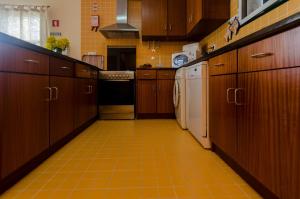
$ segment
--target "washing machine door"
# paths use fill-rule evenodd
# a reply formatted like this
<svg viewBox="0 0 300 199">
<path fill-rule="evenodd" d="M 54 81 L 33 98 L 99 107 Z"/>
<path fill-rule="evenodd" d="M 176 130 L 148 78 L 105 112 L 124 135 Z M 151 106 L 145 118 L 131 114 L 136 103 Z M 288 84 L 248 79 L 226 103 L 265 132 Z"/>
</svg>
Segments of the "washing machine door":
<svg viewBox="0 0 300 199">
<path fill-rule="evenodd" d="M 179 83 L 178 81 L 180 80 L 175 80 L 175 82 L 173 90 L 173 103 L 175 108 L 177 108 L 179 104 L 179 96 L 180 98 L 179 89 Z"/>
</svg>

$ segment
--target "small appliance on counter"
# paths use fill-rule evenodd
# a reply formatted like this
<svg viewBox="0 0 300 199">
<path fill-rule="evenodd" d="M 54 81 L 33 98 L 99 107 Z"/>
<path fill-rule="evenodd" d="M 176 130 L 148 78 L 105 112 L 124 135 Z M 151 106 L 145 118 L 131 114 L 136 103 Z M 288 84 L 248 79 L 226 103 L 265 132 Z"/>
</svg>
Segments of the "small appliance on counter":
<svg viewBox="0 0 300 199">
<path fill-rule="evenodd" d="M 193 44 L 184 45 L 182 50 L 184 51 L 180 52 L 174 53 L 172 55 L 172 68 L 178 68 L 201 57 L 202 55 L 202 50 L 199 44 L 200 43 L 191 43 Z"/>
</svg>

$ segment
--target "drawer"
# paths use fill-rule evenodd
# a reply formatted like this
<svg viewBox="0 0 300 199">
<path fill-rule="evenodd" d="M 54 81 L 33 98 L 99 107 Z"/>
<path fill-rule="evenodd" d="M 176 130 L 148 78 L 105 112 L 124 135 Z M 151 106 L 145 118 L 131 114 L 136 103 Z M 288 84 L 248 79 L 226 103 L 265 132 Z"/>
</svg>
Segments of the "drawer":
<svg viewBox="0 0 300 199">
<path fill-rule="evenodd" d="M 215 57 L 209 60 L 209 75 L 217 75 L 226 74 L 237 73 L 237 50 L 232 50 L 234 51 L 231 51 Z"/>
<path fill-rule="evenodd" d="M 155 70 L 137 70 L 137 74 L 135 75 L 137 75 L 137 79 L 156 79 L 157 75 L 157 71 Z"/>
<path fill-rule="evenodd" d="M 91 78 L 94 79 L 98 79 L 98 70 L 91 69 Z"/>
<path fill-rule="evenodd" d="M 175 79 L 175 75 L 176 71 L 174 70 L 158 70 L 157 73 L 157 78 L 160 79 Z"/>
<path fill-rule="evenodd" d="M 74 63 L 72 62 L 57 58 L 53 57 L 50 57 L 50 75 L 61 76 L 72 77 L 74 74 Z"/>
<path fill-rule="evenodd" d="M 92 78 L 92 75 L 91 70 L 89 66 L 77 63 L 76 64 L 76 77 L 85 78 Z"/>
<path fill-rule="evenodd" d="M 239 72 L 257 71 L 282 68 L 300 66 L 300 58 L 299 54 L 300 50 L 300 27 L 291 30 L 274 36 L 252 44 L 242 48 L 238 50 L 238 56 Z"/>
<path fill-rule="evenodd" d="M 15 72 L 27 73 L 40 74 L 49 74 L 49 56 L 42 54 L 29 50 L 17 47 L 2 43 L 0 43 L 0 70 L 2 71 Z"/>
</svg>

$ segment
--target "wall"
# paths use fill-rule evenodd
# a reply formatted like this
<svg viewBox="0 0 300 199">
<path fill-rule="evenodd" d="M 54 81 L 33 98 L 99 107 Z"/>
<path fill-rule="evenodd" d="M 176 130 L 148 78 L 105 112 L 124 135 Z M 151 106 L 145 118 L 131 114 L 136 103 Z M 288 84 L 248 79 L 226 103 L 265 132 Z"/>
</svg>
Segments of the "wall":
<svg viewBox="0 0 300 199">
<path fill-rule="evenodd" d="M 116 22 L 116 0 L 81 0 L 82 8 L 82 31 L 81 43 L 82 49 L 82 54 L 87 54 L 87 52 L 96 52 L 101 55 L 107 56 L 106 49 L 108 45 L 132 45 L 136 46 L 137 50 L 137 66 L 141 65 L 145 63 L 150 63 L 154 66 L 157 66 L 158 62 L 158 55 L 160 55 L 163 67 L 171 67 L 171 54 L 174 52 L 178 52 L 182 50 L 182 45 L 185 43 L 173 42 L 160 42 L 160 47 L 156 53 L 152 53 L 151 49 L 149 49 L 149 42 L 142 42 L 141 40 L 133 39 L 112 39 L 108 40 L 103 37 L 99 32 L 92 32 L 90 25 L 90 17 L 92 14 L 91 8 L 92 2 L 98 2 L 99 6 L 99 10 L 95 14 L 100 16 L 100 23 L 101 27 L 105 26 L 110 25 Z M 141 0 L 129 0 L 128 3 L 128 20 L 130 24 L 140 29 L 141 29 Z M 150 60 L 153 55 L 157 59 Z"/>
<path fill-rule="evenodd" d="M 227 24 L 222 25 L 222 26 L 202 40 L 200 43 L 202 45 L 207 45 L 209 46 L 213 44 L 216 44 L 217 49 L 222 47 L 230 43 L 240 39 L 265 27 L 275 23 L 287 17 L 300 11 L 300 0 L 289 0 L 289 1 L 285 3 L 264 15 L 260 17 L 252 22 L 242 27 L 237 35 L 232 38 L 234 39 L 229 42 L 229 43 L 225 41 L 224 36 L 226 31 L 227 25 Z M 238 13 L 238 0 L 231 0 L 231 17 L 236 16 Z"/>
<path fill-rule="evenodd" d="M 74 58 L 81 59 L 81 22 L 80 24 L 81 18 L 81 0 L 0 0 L 0 3 L 4 3 L 22 5 L 50 5 L 49 12 L 49 19 L 50 31 L 61 32 L 63 37 L 67 37 L 70 41 L 71 45 L 69 55 Z M 55 28 L 51 27 L 52 19 L 60 19 L 60 28 Z"/>
</svg>

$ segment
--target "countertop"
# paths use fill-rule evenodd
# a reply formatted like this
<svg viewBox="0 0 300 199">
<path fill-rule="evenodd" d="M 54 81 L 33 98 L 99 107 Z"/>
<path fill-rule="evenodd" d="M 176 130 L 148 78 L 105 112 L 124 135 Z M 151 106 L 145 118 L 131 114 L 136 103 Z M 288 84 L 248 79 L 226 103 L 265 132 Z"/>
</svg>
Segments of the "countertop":
<svg viewBox="0 0 300 199">
<path fill-rule="evenodd" d="M 0 42 L 6 43 L 9 44 L 23 48 L 37 52 L 43 54 L 59 58 L 76 63 L 84 64 L 89 66 L 95 70 L 101 70 L 95 66 L 89 64 L 79 60 L 57 53 L 47 49 L 30 43 L 25 41 L 8 35 L 0 32 Z"/>
<path fill-rule="evenodd" d="M 195 60 L 194 61 L 180 67 L 180 68 L 185 67 L 187 67 L 193 65 L 202 61 L 206 61 L 216 56 L 232 50 L 240 48 L 250 44 L 264 39 L 296 27 L 300 25 L 300 12 L 299 12 L 295 14 L 274 24 L 262 29 L 241 39 L 227 45 L 205 56 Z"/>
</svg>

